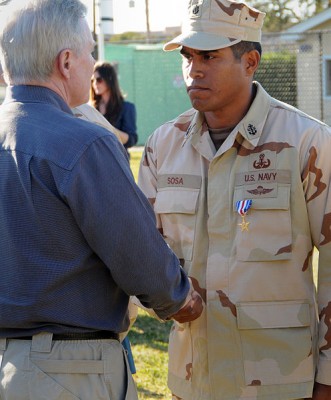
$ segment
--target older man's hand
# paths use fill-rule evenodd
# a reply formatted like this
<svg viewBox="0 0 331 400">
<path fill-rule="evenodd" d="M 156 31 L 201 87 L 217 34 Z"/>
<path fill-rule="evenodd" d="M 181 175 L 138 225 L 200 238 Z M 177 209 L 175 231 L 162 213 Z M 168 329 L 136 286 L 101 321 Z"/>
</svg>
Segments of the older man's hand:
<svg viewBox="0 0 331 400">
<path fill-rule="evenodd" d="M 175 320 L 180 323 L 190 322 L 198 318 L 201 314 L 203 310 L 203 304 L 201 296 L 194 290 L 193 289 L 190 293 L 190 298 L 180 310 L 175 314 L 170 317 L 170 318 Z"/>
</svg>

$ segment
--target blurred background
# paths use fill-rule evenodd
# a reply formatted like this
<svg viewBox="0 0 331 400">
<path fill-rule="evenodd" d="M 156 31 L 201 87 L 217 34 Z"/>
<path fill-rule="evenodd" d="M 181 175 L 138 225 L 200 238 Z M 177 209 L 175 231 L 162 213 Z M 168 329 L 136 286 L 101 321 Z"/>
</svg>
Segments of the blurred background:
<svg viewBox="0 0 331 400">
<path fill-rule="evenodd" d="M 180 33 L 187 0 L 82 0 L 88 6 L 88 21 L 96 41 L 95 58 L 116 63 L 120 85 L 127 99 L 136 105 L 139 141 L 136 146 L 142 146 L 150 134 L 160 125 L 176 116 L 190 107 L 181 71 L 181 62 L 178 51 L 164 53 L 162 47 L 165 42 Z M 331 125 L 331 0 L 281 0 L 261 1 L 255 0 L 248 3 L 267 13 L 262 36 L 263 55 L 261 65 L 255 78 L 274 96 Z M 4 89 L 3 84 L 0 88 L 0 102 L 3 97 Z"/>
</svg>

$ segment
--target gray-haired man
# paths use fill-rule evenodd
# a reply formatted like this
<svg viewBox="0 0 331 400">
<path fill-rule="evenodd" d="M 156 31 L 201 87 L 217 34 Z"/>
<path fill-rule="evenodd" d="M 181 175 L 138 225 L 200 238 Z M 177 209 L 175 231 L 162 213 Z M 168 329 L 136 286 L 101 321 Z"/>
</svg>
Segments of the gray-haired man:
<svg viewBox="0 0 331 400">
<path fill-rule="evenodd" d="M 176 257 L 170 250 L 155 227 L 153 210 L 134 182 L 123 146 L 107 129 L 75 117 L 70 109 L 87 102 L 94 60 L 91 54 L 95 45 L 85 17 L 86 7 L 79 0 L 16 0 L 0 8 L 0 56 L 7 87 L 6 98 L 0 109 L 0 396 L 3 400 L 75 399 L 88 400 L 137 400 L 137 392 L 118 335 L 129 327 L 128 308 L 129 296 L 137 296 L 143 304 L 154 309 L 161 319 L 175 318 L 183 322 L 197 318 L 202 308 L 200 297 L 194 292 Z"/>
</svg>

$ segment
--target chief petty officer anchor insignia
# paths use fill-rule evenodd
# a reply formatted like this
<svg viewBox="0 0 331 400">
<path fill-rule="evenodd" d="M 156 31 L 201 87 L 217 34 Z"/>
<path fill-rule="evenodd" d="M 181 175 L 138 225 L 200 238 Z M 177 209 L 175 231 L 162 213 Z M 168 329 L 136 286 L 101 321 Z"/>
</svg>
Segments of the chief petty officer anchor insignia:
<svg viewBox="0 0 331 400">
<path fill-rule="evenodd" d="M 236 209 L 238 213 L 242 218 L 242 220 L 240 224 L 237 225 L 241 227 L 241 231 L 249 231 L 249 226 L 250 222 L 246 221 L 246 215 L 252 204 L 252 200 L 251 199 L 247 199 L 245 200 L 241 200 L 236 202 Z"/>
</svg>

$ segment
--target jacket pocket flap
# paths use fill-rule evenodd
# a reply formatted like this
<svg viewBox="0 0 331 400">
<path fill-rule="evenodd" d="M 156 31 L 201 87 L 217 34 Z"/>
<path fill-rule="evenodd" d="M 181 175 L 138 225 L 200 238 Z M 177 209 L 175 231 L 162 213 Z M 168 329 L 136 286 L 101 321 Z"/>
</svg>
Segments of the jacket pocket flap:
<svg viewBox="0 0 331 400">
<path fill-rule="evenodd" d="M 159 214 L 176 213 L 191 214 L 195 214 L 197 210 L 197 206 L 199 193 L 199 189 L 179 189 L 170 189 L 166 188 L 157 192 L 154 208 L 155 212 Z"/>
<path fill-rule="evenodd" d="M 237 311 L 237 321 L 238 329 L 257 329 L 302 327 L 310 325 L 310 313 L 308 301 L 280 301 L 276 302 L 259 302 L 239 303 L 236 305 Z"/>
</svg>

